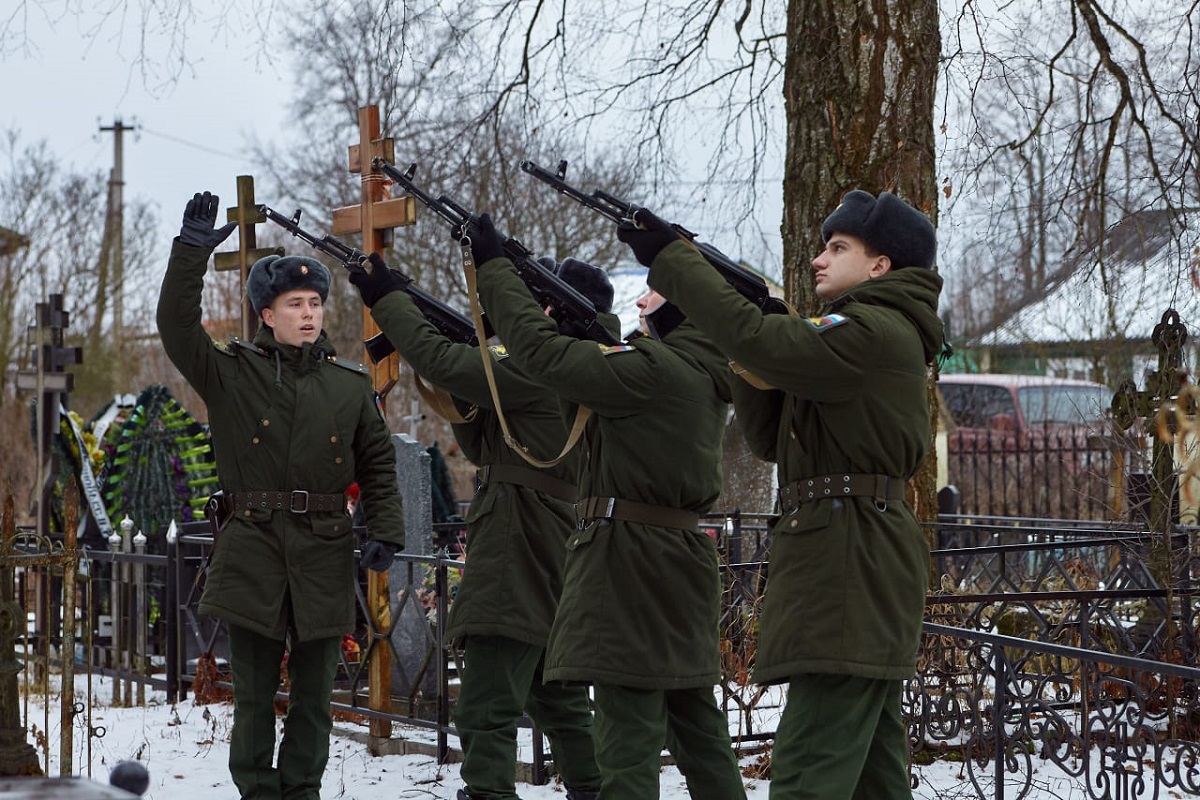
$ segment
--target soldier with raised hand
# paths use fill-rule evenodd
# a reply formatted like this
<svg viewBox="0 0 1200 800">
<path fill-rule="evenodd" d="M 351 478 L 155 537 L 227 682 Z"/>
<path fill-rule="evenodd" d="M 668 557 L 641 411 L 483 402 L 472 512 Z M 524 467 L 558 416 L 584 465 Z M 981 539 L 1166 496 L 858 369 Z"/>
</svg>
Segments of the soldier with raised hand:
<svg viewBox="0 0 1200 800">
<path fill-rule="evenodd" d="M 467 513 L 467 565 L 450 613 L 447 636 L 463 643 L 464 663 L 454 717 L 463 751 L 459 800 L 516 800 L 517 727 L 523 712 L 547 735 L 556 770 L 566 785 L 568 800 L 594 800 L 600 783 L 592 740 L 593 722 L 586 686 L 543 682 L 545 650 L 562 590 L 567 539 L 575 529 L 574 503 L 578 498 L 579 448 L 555 465 L 537 469 L 507 446 L 478 346 L 452 341 L 428 321 L 378 254 L 369 256 L 371 269 L 354 268 L 349 276 L 382 331 L 418 375 L 448 393 L 465 421 L 452 426 L 457 442 L 479 470 L 480 484 Z M 557 397 L 517 369 L 502 345 L 488 346 L 500 407 L 511 433 L 541 461 L 553 459 L 569 435 Z M 601 269 L 574 259 L 565 259 L 554 272 L 587 297 L 615 333 L 620 324 L 610 312 L 614 289 Z"/>
<path fill-rule="evenodd" d="M 826 304 L 820 316 L 808 318 L 764 313 L 731 288 L 703 257 L 665 222 L 643 210 L 618 227 L 618 236 L 650 270 L 648 281 L 706 333 L 729 358 L 773 388 L 759 390 L 742 381 L 734 384 L 734 404 L 751 449 L 777 465 L 781 516 L 773 527 L 768 578 L 753 679 L 762 683 L 788 683 L 788 697 L 772 750 L 771 800 L 911 799 L 907 767 L 907 736 L 901 702 L 904 682 L 915 673 L 929 569 L 927 541 L 905 497 L 905 484 L 922 466 L 932 437 L 926 397 L 930 366 L 943 348 L 943 328 L 936 312 L 942 280 L 933 270 L 937 239 L 930 219 L 894 194 L 853 190 L 821 226 L 825 250 L 812 260 L 817 294 Z"/>
<path fill-rule="evenodd" d="M 223 527 L 209 566 L 198 611 L 224 620 L 228 626 L 235 706 L 229 758 L 230 772 L 242 798 L 319 800 L 332 723 L 330 703 L 343 635 L 354 627 L 354 540 L 344 492 L 357 481 L 369 535 L 360 560 L 364 568 L 385 571 L 404 542 L 403 514 L 395 476 L 395 450 L 365 367 L 339 359 L 321 324 L 331 276 L 325 266 L 312 258 L 268 256 L 252 265 L 245 290 L 262 323 L 253 341 L 213 342 L 202 326 L 201 295 L 209 255 L 231 232 L 236 223 L 215 228 L 220 199 L 205 191 L 187 202 L 180 235 L 175 239 L 158 303 L 157 323 L 166 354 L 206 403 L 222 492 L 219 501 Z M 276 724 L 274 702 L 285 652 L 290 683 L 288 708 L 275 764 Z"/>
<path fill-rule="evenodd" d="M 727 413 L 729 372 L 724 358 L 692 325 L 658 327 L 661 340 L 646 335 L 614 347 L 566 335 L 538 306 L 508 258 L 489 216 L 481 213 L 468 224 L 480 300 L 513 361 L 522 372 L 567 403 L 591 409 L 575 531 L 568 541 L 563 593 L 550 635 L 544 679 L 593 685 L 596 755 L 601 773 L 600 800 L 651 800 L 658 797 L 662 748 L 668 742 L 694 799 L 741 800 L 746 794 L 731 744 L 727 719 L 717 706 L 713 688 L 719 678 L 718 624 L 721 588 L 715 542 L 698 529 L 699 516 L 711 508 L 721 490 L 721 444 Z"/>
</svg>

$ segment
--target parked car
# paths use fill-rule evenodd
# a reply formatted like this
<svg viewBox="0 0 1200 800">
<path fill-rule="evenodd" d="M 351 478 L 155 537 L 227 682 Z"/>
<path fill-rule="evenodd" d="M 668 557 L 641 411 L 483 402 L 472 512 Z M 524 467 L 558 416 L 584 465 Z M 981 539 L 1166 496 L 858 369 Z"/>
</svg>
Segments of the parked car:
<svg viewBox="0 0 1200 800">
<path fill-rule="evenodd" d="M 953 422 L 947 426 L 948 481 L 960 492 L 962 510 L 972 514 L 1033 517 L 1104 518 L 1115 508 L 1111 488 L 1114 449 L 1108 417 L 1114 391 L 1101 383 L 1036 376 L 1001 374 L 942 374 L 938 386 L 944 410 Z"/>
<path fill-rule="evenodd" d="M 938 385 L 947 411 L 954 420 L 958 433 L 969 435 L 993 431 L 1024 433 L 1039 430 L 1076 428 L 1097 430 L 1106 417 L 1114 392 L 1105 385 L 1088 381 L 1015 374 L 942 374 L 939 379 Z"/>
</svg>

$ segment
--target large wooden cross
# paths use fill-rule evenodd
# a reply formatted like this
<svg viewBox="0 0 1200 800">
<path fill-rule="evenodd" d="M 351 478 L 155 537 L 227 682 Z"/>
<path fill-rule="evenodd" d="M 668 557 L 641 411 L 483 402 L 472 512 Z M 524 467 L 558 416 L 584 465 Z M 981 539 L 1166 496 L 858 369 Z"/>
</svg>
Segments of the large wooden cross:
<svg viewBox="0 0 1200 800">
<path fill-rule="evenodd" d="M 371 165 L 375 155 L 394 163 L 394 141 L 390 138 L 381 138 L 378 106 L 368 106 L 358 109 L 359 142 L 349 147 L 348 167 L 350 172 L 359 174 L 361 179 L 361 199 L 359 204 L 336 209 L 332 213 L 332 234 L 362 233 L 362 252 L 381 252 L 392 243 L 392 228 L 415 223 L 415 197 L 389 198 L 385 188 L 385 176 Z M 369 676 L 369 707 L 386 713 L 391 707 L 391 661 L 389 648 L 392 626 L 388 573 L 368 570 L 367 604 L 373 619 L 376 639 L 370 649 Z M 371 367 L 374 386 L 382 399 L 396 383 L 400 372 L 398 354 L 394 353 Z M 391 722 L 385 719 L 372 718 L 369 724 L 371 737 L 388 738 L 391 734 Z M 380 332 L 368 308 L 363 306 L 363 341 Z"/>
<path fill-rule="evenodd" d="M 238 204 L 227 209 L 227 222 L 238 222 L 239 247 L 237 251 L 229 251 L 214 254 L 214 268 L 219 271 L 239 269 L 240 280 L 239 287 L 245 286 L 250 268 L 257 260 L 269 255 L 282 255 L 284 251 L 282 247 L 268 248 L 258 248 L 256 241 L 256 225 L 265 222 L 265 216 L 258 212 L 254 194 L 254 181 L 252 176 L 243 175 L 236 178 Z M 252 339 L 257 328 L 257 319 L 248 296 L 242 291 L 240 337 L 247 341 Z"/>
<path fill-rule="evenodd" d="M 412 224 L 416 221 L 415 198 L 407 196 L 389 199 L 385 185 L 386 177 L 371 165 L 372 159 L 377 156 L 394 163 L 394 139 L 380 137 L 380 119 L 378 106 L 368 106 L 359 109 L 359 142 L 349 147 L 348 169 L 361 176 L 361 199 L 359 204 L 335 209 L 332 215 L 332 231 L 335 236 L 351 233 L 362 233 L 362 249 L 364 253 L 381 252 L 392 244 L 392 228 Z M 399 357 L 395 352 L 386 359 L 371 366 L 375 390 L 384 398 L 397 381 L 399 373 Z M 380 332 L 368 308 L 363 306 L 363 341 Z"/>
</svg>

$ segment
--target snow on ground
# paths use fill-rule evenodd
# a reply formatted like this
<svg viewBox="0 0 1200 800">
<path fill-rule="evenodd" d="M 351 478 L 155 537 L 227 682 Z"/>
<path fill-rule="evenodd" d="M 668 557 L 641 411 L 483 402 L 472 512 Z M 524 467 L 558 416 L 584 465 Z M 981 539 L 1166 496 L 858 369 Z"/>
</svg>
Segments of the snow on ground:
<svg viewBox="0 0 1200 800">
<path fill-rule="evenodd" d="M 190 697 L 172 707 L 162 692 L 146 691 L 146 707 L 112 707 L 113 686 L 110 678 L 92 677 L 91 721 L 85 711 L 76 715 L 73 727 L 73 773 L 107 783 L 110 770 L 122 760 L 138 759 L 151 774 L 146 800 L 225 800 L 236 795 L 227 771 L 228 738 L 232 722 L 232 704 L 194 705 Z M 439 765 L 433 757 L 424 755 L 372 756 L 363 742 L 366 727 L 336 722 L 321 796 L 327 800 L 452 800 L 461 784 L 457 763 Z M 913 792 L 916 800 L 961 800 L 977 797 L 959 763 L 943 762 L 917 770 L 921 785 Z M 1088 796 L 1081 784 L 1048 762 L 1038 768 L 1028 800 L 1082 800 Z M 59 698 L 52 694 L 48 711 L 42 695 L 32 694 L 28 707 L 28 723 L 50 733 L 50 775 L 59 775 Z M 664 766 L 660 783 L 662 800 L 681 800 L 689 796 L 678 769 Z M 518 792 L 524 800 L 564 800 L 563 786 L 552 780 L 547 786 L 518 784 Z M 769 780 L 746 780 L 747 800 L 768 800 Z M 393 735 L 429 741 L 427 731 L 408 731 L 397 727 Z M 531 750 L 528 731 L 524 730 L 520 757 L 527 761 Z M 87 680 L 77 675 L 78 702 L 85 702 Z M 103 735 L 88 743 L 84 734 L 90 725 L 93 730 L 103 728 Z M 747 755 L 742 766 L 752 765 L 757 757 Z"/>
</svg>

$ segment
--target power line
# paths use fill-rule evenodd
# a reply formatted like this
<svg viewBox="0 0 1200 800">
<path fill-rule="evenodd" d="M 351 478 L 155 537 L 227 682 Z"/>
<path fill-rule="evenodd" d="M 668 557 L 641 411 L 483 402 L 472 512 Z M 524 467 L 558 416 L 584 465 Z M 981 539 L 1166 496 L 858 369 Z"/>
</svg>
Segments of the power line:
<svg viewBox="0 0 1200 800">
<path fill-rule="evenodd" d="M 142 125 L 141 130 L 143 133 L 158 137 L 197 150 L 213 155 L 244 163 L 249 160 L 245 157 L 240 155 L 236 155 L 175 136 L 150 129 Z"/>
</svg>

